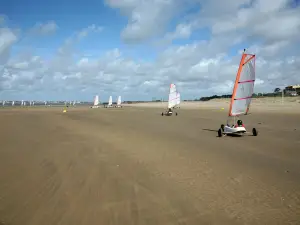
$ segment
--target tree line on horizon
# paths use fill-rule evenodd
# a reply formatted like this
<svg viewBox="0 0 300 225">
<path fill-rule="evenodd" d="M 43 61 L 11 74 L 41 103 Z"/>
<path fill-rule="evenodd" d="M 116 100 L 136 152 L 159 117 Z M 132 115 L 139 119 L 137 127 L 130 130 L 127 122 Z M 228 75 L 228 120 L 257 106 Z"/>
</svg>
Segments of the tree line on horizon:
<svg viewBox="0 0 300 225">
<path fill-rule="evenodd" d="M 284 90 L 279 89 L 281 88 L 275 88 L 273 92 L 265 93 L 253 93 L 252 97 L 255 98 L 272 97 L 278 97 L 282 95 L 282 91 L 285 95 L 289 94 Z M 215 95 L 204 97 L 198 98 L 200 99 L 196 99 L 193 101 L 208 101 L 213 99 L 230 98 L 232 97 L 232 93 L 231 95 Z"/>
</svg>

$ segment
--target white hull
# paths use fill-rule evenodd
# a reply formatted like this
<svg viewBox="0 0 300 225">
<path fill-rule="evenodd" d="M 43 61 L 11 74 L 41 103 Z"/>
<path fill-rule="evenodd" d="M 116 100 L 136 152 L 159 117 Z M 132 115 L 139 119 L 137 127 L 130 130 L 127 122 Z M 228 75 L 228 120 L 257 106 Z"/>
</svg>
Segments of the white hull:
<svg viewBox="0 0 300 225">
<path fill-rule="evenodd" d="M 166 112 L 162 112 L 161 115 L 164 116 L 164 115 L 167 116 L 172 116 L 174 113 L 177 117 L 178 113 L 177 112 L 169 111 L 171 112 L 167 111 Z"/>
<path fill-rule="evenodd" d="M 218 136 L 220 137 L 226 135 L 241 136 L 245 135 L 249 135 L 249 132 L 247 132 L 245 127 L 233 127 L 221 125 L 221 127 L 218 131 Z M 253 128 L 252 130 L 252 134 L 253 136 L 257 136 L 258 132 L 257 132 L 256 128 Z"/>
<path fill-rule="evenodd" d="M 245 127 L 234 127 L 224 126 L 224 132 L 222 133 L 227 134 L 241 134 L 246 132 L 246 131 Z"/>
</svg>

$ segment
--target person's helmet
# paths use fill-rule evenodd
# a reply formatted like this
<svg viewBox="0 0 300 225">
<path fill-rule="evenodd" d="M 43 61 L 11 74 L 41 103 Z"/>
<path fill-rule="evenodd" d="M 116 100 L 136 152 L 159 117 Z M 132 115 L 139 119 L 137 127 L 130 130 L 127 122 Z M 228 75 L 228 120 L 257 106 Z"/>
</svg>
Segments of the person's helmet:
<svg viewBox="0 0 300 225">
<path fill-rule="evenodd" d="M 237 123 L 238 126 L 242 126 L 243 122 L 242 124 L 242 120 L 238 120 Z"/>
</svg>

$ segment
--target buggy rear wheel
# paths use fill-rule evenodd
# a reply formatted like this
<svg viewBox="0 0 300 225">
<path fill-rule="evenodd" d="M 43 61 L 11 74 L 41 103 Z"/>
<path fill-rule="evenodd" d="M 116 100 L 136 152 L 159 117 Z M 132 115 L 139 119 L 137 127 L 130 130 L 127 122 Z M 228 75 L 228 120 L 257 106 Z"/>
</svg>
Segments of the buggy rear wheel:
<svg viewBox="0 0 300 225">
<path fill-rule="evenodd" d="M 222 131 L 221 127 L 218 131 L 218 137 L 222 137 L 222 133 L 223 135 Z"/>
<path fill-rule="evenodd" d="M 165 114 L 162 112 L 161 115 L 162 116 Z"/>
<path fill-rule="evenodd" d="M 220 130 L 221 129 L 223 133 L 224 131 L 224 124 L 221 124 Z"/>
<path fill-rule="evenodd" d="M 176 113 L 176 117 L 178 115 L 177 111 Z"/>
<path fill-rule="evenodd" d="M 253 128 L 252 131 L 253 136 L 257 136 L 258 134 L 257 130 L 255 129 L 257 128 Z"/>
</svg>

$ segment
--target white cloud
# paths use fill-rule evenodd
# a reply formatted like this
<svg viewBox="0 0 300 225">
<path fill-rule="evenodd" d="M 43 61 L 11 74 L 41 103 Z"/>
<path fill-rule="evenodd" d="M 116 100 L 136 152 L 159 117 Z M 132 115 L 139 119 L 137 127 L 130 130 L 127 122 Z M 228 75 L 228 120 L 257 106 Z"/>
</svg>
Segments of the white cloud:
<svg viewBox="0 0 300 225">
<path fill-rule="evenodd" d="M 158 35 L 163 35 L 165 28 L 170 20 L 176 15 L 182 11 L 185 5 L 183 1 L 177 0 L 150 0 L 146 1 L 134 0 L 125 0 L 121 1 L 115 0 L 106 0 L 107 5 L 115 9 L 120 9 L 122 14 L 128 17 L 128 23 L 122 32 L 121 35 L 124 41 L 130 43 L 139 43 L 145 40 L 148 40 L 157 36 Z"/>
<path fill-rule="evenodd" d="M 58 28 L 58 25 L 53 21 L 49 21 L 45 23 L 39 23 L 35 24 L 35 26 L 29 31 L 32 33 L 38 35 L 47 35 L 52 34 L 56 32 Z"/>
<path fill-rule="evenodd" d="M 98 33 L 102 31 L 103 31 L 103 27 L 97 26 L 94 24 L 74 33 L 73 35 L 66 39 L 63 45 L 58 49 L 58 54 L 59 52 L 60 56 L 65 57 L 69 56 L 70 57 L 74 52 L 74 45 L 78 44 L 79 42 L 92 33 Z"/>
<path fill-rule="evenodd" d="M 12 29 L 6 28 L 0 28 L 0 66 L 6 64 L 10 56 L 10 52 L 12 45 L 16 42 L 18 38 L 14 31 Z"/>
<path fill-rule="evenodd" d="M 192 32 L 192 24 L 178 24 L 174 32 L 170 32 L 165 34 L 164 39 L 158 42 L 158 45 L 163 44 L 167 44 L 171 42 L 175 39 L 187 39 L 191 36 Z"/>
<path fill-rule="evenodd" d="M 133 0 L 106 0 L 107 4 L 115 9 L 119 9 L 129 20 L 127 26 L 119 33 L 126 43 L 140 43 L 155 37 L 168 42 L 164 49 L 157 53 L 157 57 L 151 61 L 135 60 L 127 56 L 126 52 L 119 48 L 112 49 L 99 56 L 87 56 L 84 51 L 76 51 L 76 45 L 80 42 L 84 42 L 86 37 L 93 33 L 101 32 L 104 28 L 93 25 L 76 32 L 66 40 L 51 59 L 47 60 L 33 53 L 24 57 L 9 57 L 10 48 L 18 39 L 17 35 L 9 28 L 0 28 L 0 57 L 2 63 L 0 81 L 0 90 L 18 93 L 23 93 L 28 90 L 33 93 L 41 92 L 48 93 L 59 98 L 70 96 L 81 98 L 89 98 L 96 93 L 103 97 L 122 94 L 123 99 L 130 98 L 148 99 L 166 97 L 168 88 L 171 81 L 176 83 L 183 97 L 191 98 L 214 94 L 230 94 L 238 67 L 240 56 L 240 51 L 245 47 L 248 51 L 257 55 L 256 68 L 257 79 L 255 88 L 257 92 L 272 91 L 276 87 L 300 82 L 299 72 L 300 68 L 300 39 L 300 17 L 299 8 L 289 8 L 290 1 L 278 0 L 230 0 L 222 2 L 215 0 L 208 1 L 202 0 L 160 0 L 143 1 Z M 166 29 L 170 21 L 191 6 L 197 4 L 201 6 L 199 11 L 183 17 L 178 24 L 173 24 L 174 30 Z M 208 40 L 201 40 L 201 33 L 197 33 L 201 27 L 211 32 Z M 182 44 L 173 45 L 169 44 L 176 39 L 182 39 Z M 194 33 L 200 40 L 194 41 L 188 40 Z M 189 5 L 177 9 L 185 4 Z"/>
<path fill-rule="evenodd" d="M 274 1 L 266 0 L 257 0 L 247 7 L 242 7 L 230 15 L 214 15 L 211 20 L 212 30 L 213 34 L 218 35 L 227 35 L 231 33 L 241 36 L 249 41 L 254 41 L 258 39 L 266 43 L 273 43 L 278 41 L 291 40 L 298 41 L 300 34 L 300 12 L 299 8 L 289 8 L 290 0 L 278 0 Z M 242 6 L 242 1 L 241 3 L 238 7 Z"/>
<path fill-rule="evenodd" d="M 80 39 L 81 39 L 87 36 L 89 33 L 94 32 L 101 32 L 103 29 L 103 27 L 97 26 L 94 24 L 89 26 L 88 27 L 83 29 L 79 32 L 78 31 L 77 38 Z"/>
</svg>

